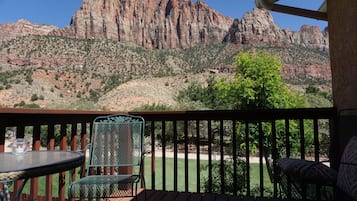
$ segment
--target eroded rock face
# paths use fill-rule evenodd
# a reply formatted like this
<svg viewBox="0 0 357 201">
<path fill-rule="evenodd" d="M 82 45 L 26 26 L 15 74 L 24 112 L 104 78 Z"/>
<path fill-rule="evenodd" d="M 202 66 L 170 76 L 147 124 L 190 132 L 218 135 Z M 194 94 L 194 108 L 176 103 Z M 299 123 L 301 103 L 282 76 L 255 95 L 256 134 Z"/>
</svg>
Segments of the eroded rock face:
<svg viewBox="0 0 357 201">
<path fill-rule="evenodd" d="M 131 42 L 149 49 L 158 48 L 186 48 L 201 44 L 205 44 L 220 43 L 234 20 L 221 14 L 211 9 L 204 2 L 193 3 L 189 0 L 129 0 L 122 0 L 118 1 L 110 0 L 84 0 L 81 7 L 72 18 L 70 26 L 62 30 L 58 30 L 53 33 L 57 34 L 79 38 L 104 38 L 111 39 L 123 42 Z"/>
<path fill-rule="evenodd" d="M 319 28 L 320 27 L 306 25 L 302 26 L 300 30 L 296 32 L 292 31 L 288 29 L 281 29 L 274 23 L 272 15 L 268 11 L 260 9 L 254 9 L 253 11 L 245 14 L 241 20 L 235 19 L 232 25 L 229 30 L 227 35 L 224 39 L 224 41 L 242 44 L 271 43 L 269 44 L 286 45 L 291 44 L 300 45 L 321 50 L 327 51 L 329 46 L 328 39 L 328 34 L 325 29 L 322 33 Z"/>
<path fill-rule="evenodd" d="M 16 23 L 0 25 L 0 40 L 10 39 L 28 34 L 43 35 L 57 35 L 75 38 L 86 38 L 109 39 L 122 42 L 129 42 L 150 49 L 181 48 L 186 48 L 198 45 L 216 44 L 223 42 L 230 42 L 240 44 L 271 43 L 277 45 L 282 45 L 295 44 L 326 51 L 328 50 L 328 34 L 326 30 L 322 31 L 317 27 L 305 25 L 297 32 L 286 29 L 279 28 L 274 22 L 272 15 L 266 10 L 258 9 L 248 12 L 240 19 L 233 19 L 223 15 L 212 9 L 205 3 L 201 1 L 194 3 L 189 0 L 84 0 L 81 6 L 72 17 L 70 25 L 62 29 L 48 25 L 39 25 L 33 24 L 25 20 L 21 20 Z"/>
<path fill-rule="evenodd" d="M 329 47 L 328 34 L 327 29 L 321 32 L 319 28 L 319 27 L 310 26 L 306 25 L 303 25 L 300 30 L 301 31 L 293 33 L 292 39 L 291 43 L 304 45 L 304 46 L 316 48 L 317 49 L 326 51 Z"/>
<path fill-rule="evenodd" d="M 295 32 L 279 28 L 274 22 L 272 15 L 267 10 L 257 9 L 246 13 L 241 20 L 224 16 L 210 8 L 204 2 L 200 1 L 193 3 L 189 0 L 157 0 L 145 1 L 137 0 L 127 1 L 123 0 L 119 1 L 107 0 L 85 0 L 80 8 L 72 18 L 70 26 L 62 30 L 58 30 L 56 34 L 64 35 L 79 38 L 105 38 L 125 42 L 131 42 L 143 47 L 151 49 L 157 48 L 161 49 L 168 48 L 185 48 L 199 45 L 212 44 L 224 42 L 230 42 L 242 44 L 252 43 L 295 44 L 322 50 L 328 50 L 328 36 L 327 31 L 321 32 L 318 27 L 314 27 L 306 25 L 302 26 L 300 31 Z"/>
<path fill-rule="evenodd" d="M 26 20 L 19 20 L 17 23 L 0 24 L 0 41 L 11 39 L 15 38 L 19 36 L 30 35 L 45 35 L 49 34 L 49 33 L 54 30 L 59 28 L 58 27 L 50 25 L 42 25 L 34 24 Z"/>
</svg>

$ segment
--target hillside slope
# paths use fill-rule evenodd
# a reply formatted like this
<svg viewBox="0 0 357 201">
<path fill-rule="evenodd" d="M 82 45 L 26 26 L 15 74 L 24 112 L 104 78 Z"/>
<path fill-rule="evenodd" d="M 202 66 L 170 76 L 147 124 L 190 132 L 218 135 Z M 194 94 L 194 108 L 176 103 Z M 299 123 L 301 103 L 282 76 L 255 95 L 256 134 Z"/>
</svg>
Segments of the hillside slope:
<svg viewBox="0 0 357 201">
<path fill-rule="evenodd" d="M 232 74 L 233 57 L 240 51 L 253 51 L 261 49 L 279 55 L 285 65 L 282 74 L 287 83 L 302 91 L 308 84 L 316 85 L 324 91 L 330 92 L 330 72 L 328 55 L 324 52 L 299 46 L 292 46 L 288 47 L 267 45 L 260 46 L 238 45 L 230 43 L 181 49 L 149 50 L 130 44 L 125 44 L 109 40 L 82 40 L 52 36 L 25 36 L 10 40 L 0 46 L 0 61 L 1 65 L 0 82 L 1 105 L 9 108 L 22 103 L 29 104 L 34 103 L 46 108 L 57 107 L 71 107 L 76 110 L 82 103 L 92 102 L 91 109 L 122 109 L 114 105 L 126 105 L 130 103 L 120 103 L 116 100 L 129 102 L 134 99 L 130 97 L 137 97 L 136 103 L 131 103 L 123 109 L 130 109 L 142 103 L 146 104 L 157 103 L 173 105 L 173 94 L 177 93 L 179 86 L 184 86 L 182 79 L 185 84 L 198 79 L 190 75 L 195 75 L 207 78 L 211 72 L 220 74 L 224 72 Z M 133 88 L 127 87 L 136 82 L 138 86 Z"/>
</svg>

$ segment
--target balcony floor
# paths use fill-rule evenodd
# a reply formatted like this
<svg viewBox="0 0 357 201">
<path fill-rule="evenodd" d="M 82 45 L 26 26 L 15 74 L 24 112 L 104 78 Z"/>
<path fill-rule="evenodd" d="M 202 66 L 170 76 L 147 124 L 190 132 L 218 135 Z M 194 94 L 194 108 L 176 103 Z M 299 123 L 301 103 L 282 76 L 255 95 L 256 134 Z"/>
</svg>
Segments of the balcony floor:
<svg viewBox="0 0 357 201">
<path fill-rule="evenodd" d="M 146 201 L 266 201 L 271 200 L 273 199 L 265 198 L 241 197 L 237 196 L 225 195 L 214 194 L 194 193 L 177 192 L 167 191 L 161 191 L 147 190 L 146 193 L 147 199 Z M 108 200 L 113 201 L 131 201 L 131 200 L 135 201 L 135 198 L 129 197 L 125 198 L 112 198 Z M 138 201 L 145 201 L 145 196 L 144 192 L 141 190 L 138 194 Z"/>
</svg>

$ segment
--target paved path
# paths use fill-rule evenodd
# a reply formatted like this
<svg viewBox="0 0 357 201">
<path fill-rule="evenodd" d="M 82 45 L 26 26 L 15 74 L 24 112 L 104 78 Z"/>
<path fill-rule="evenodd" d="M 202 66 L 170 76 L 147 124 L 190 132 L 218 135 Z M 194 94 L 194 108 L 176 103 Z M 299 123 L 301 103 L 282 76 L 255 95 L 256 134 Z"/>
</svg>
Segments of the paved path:
<svg viewBox="0 0 357 201">
<path fill-rule="evenodd" d="M 174 152 L 171 150 L 166 150 L 165 156 L 168 158 L 174 158 Z M 221 157 L 219 153 L 214 152 L 212 155 L 212 160 L 220 160 Z M 157 149 L 156 151 L 155 149 L 155 157 L 162 157 L 163 153 L 161 149 Z M 259 157 L 250 157 L 249 159 L 251 163 L 259 163 Z M 188 159 L 197 159 L 197 154 L 195 153 L 188 153 Z M 200 156 L 200 160 L 208 160 L 208 154 L 202 154 L 201 152 Z M 178 153 L 177 156 L 179 158 L 185 158 L 185 154 L 183 153 Z M 227 155 L 224 155 L 224 159 L 231 159 L 231 156 Z M 146 153 L 145 156 L 147 157 L 151 157 L 151 153 Z M 265 161 L 263 158 L 263 163 L 265 163 Z M 243 158 L 244 160 L 246 159 L 244 158 Z"/>
</svg>

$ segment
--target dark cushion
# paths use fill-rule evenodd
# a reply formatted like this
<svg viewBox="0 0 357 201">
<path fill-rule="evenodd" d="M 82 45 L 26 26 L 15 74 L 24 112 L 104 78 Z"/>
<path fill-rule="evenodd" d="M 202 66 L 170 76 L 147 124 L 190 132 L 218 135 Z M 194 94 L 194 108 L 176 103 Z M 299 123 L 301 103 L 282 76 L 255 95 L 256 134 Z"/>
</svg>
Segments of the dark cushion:
<svg viewBox="0 0 357 201">
<path fill-rule="evenodd" d="M 341 192 L 342 191 L 355 200 L 357 200 L 357 136 L 353 136 L 349 141 L 344 150 L 343 154 L 341 158 L 340 164 L 338 172 L 337 185 L 337 186 Z"/>
<path fill-rule="evenodd" d="M 290 158 L 283 158 L 278 160 L 278 164 L 282 172 L 296 181 L 303 182 L 301 183 L 316 184 L 327 185 L 331 186 L 335 185 L 337 176 L 337 172 L 333 169 L 320 162 L 316 162 L 307 160 L 296 159 Z"/>
</svg>

